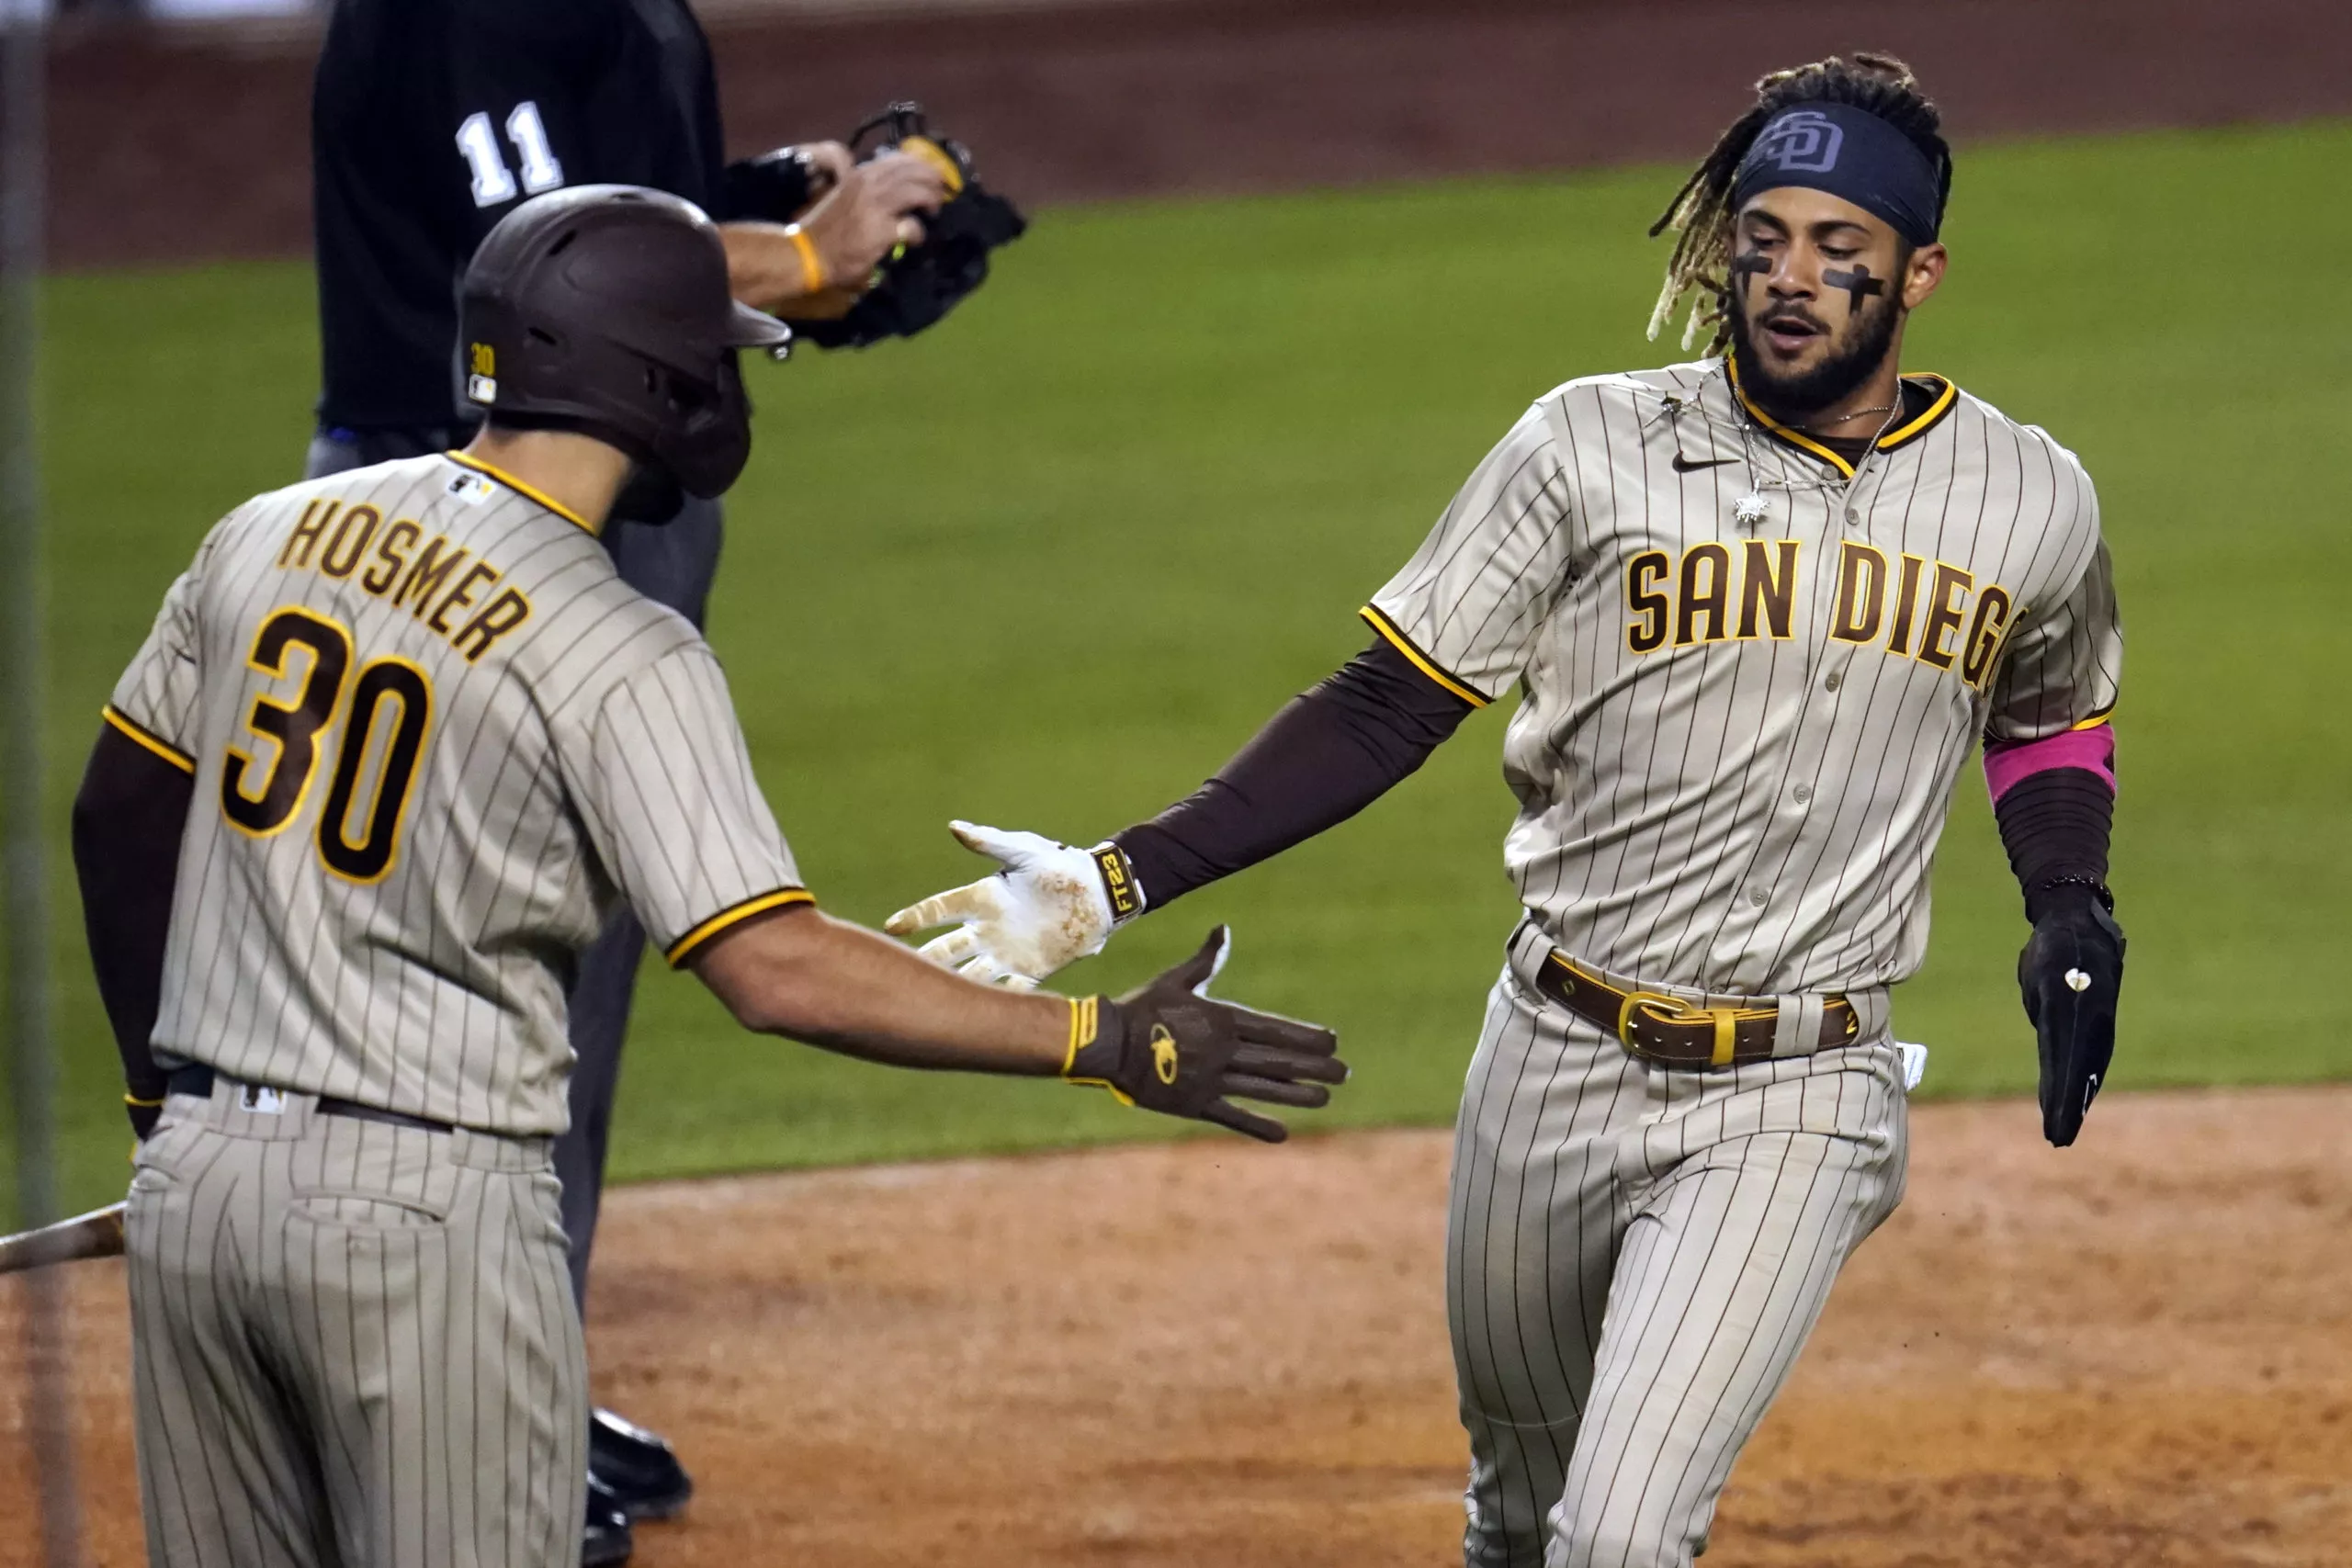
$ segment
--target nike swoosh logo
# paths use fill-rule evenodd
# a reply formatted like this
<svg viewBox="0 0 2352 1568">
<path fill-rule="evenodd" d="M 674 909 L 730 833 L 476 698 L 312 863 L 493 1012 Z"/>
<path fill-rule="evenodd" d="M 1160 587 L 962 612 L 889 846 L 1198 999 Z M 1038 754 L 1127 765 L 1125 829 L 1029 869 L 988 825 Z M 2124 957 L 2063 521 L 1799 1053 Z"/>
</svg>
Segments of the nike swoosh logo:
<svg viewBox="0 0 2352 1568">
<path fill-rule="evenodd" d="M 1677 473 L 1687 473 L 1741 461 L 1736 457 L 1692 462 L 1678 452 L 1672 460 L 1671 467 Z"/>
</svg>

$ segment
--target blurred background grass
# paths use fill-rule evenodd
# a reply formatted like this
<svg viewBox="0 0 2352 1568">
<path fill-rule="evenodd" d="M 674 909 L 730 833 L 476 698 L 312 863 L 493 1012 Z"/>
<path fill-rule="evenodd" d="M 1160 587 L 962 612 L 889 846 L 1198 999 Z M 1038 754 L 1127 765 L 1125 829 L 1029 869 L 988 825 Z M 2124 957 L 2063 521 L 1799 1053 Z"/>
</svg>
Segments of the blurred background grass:
<svg viewBox="0 0 2352 1568">
<path fill-rule="evenodd" d="M 1664 250 L 1641 237 L 1674 177 L 1649 169 L 1264 198 L 1049 210 L 970 307 L 919 342 L 752 369 L 761 445 L 734 496 L 713 626 L 769 796 L 827 907 L 863 920 L 984 868 L 944 834 L 951 814 L 1090 841 L 1187 791 L 1280 703 L 1365 641 L 1352 611 L 1410 550 L 1462 477 L 1529 399 L 1567 377 L 1680 357 L 1641 338 Z M 2352 446 L 2352 215 L 2324 200 L 2352 149 L 2352 126 L 2008 144 L 1962 155 L 1946 288 L 1915 324 L 1909 367 L 1937 369 L 2079 451 L 2100 487 L 2130 631 L 2115 881 L 2132 946 L 2117 1088 L 2352 1075 L 2352 1048 L 2314 984 L 2343 963 L 2352 736 L 2319 682 L 2352 651 L 2340 601 L 2352 560 L 2344 463 Z M 212 517 L 298 471 L 317 373 L 309 270 L 271 265 L 59 277 L 49 286 L 45 363 L 62 1035 L 69 1197 L 96 1203 L 120 1192 L 125 1143 L 114 1057 L 82 956 L 65 858 L 65 809 L 107 689 Z M 1448 1120 L 1514 903 L 1500 874 L 1499 715 L 1481 715 L 1418 776 L 1352 824 L 1146 921 L 1065 984 L 1115 988 L 1177 957 L 1218 919 L 1238 930 L 1227 992 L 1340 1026 L 1357 1079 L 1320 1125 Z M 626 1066 L 613 1160 L 624 1178 L 1164 1135 L 1170 1124 L 1048 1086 L 888 1073 L 740 1033 L 690 980 L 649 970 Z M 1934 1047 L 1927 1094 L 2027 1090 L 2034 1055 L 2011 979 L 2022 917 L 1972 769 L 1939 861 L 1931 962 L 1897 998 L 1898 1032 Z"/>
</svg>

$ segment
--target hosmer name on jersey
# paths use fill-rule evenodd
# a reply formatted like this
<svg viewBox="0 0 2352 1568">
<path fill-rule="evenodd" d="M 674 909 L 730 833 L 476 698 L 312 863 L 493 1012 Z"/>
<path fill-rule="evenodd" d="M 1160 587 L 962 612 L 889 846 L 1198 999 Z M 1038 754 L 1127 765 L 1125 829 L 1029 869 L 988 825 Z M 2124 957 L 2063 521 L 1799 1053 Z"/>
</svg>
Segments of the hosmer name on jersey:
<svg viewBox="0 0 2352 1568">
<path fill-rule="evenodd" d="M 1840 544 L 1835 602 L 1826 637 L 1834 642 L 1882 646 L 1887 653 L 1959 673 L 1967 686 L 1981 689 L 1997 667 L 1996 655 L 2016 607 L 2012 591 L 1999 584 L 1979 585 L 1966 568 L 1906 553 L 1894 557 L 1862 542 L 1844 541 Z M 1751 539 L 1731 544 L 1709 540 L 1686 547 L 1678 558 L 1662 549 L 1645 549 L 1629 559 L 1625 572 L 1627 648 L 1635 654 L 1733 640 L 1794 640 L 1793 615 L 1801 570 L 1801 542 L 1794 539 Z"/>
<path fill-rule="evenodd" d="M 276 559 L 279 569 L 311 570 L 331 579 L 353 581 L 368 594 L 411 610 L 416 619 L 445 638 L 470 663 L 477 662 L 498 641 L 523 625 L 533 613 L 529 598 L 511 586 L 491 592 L 503 573 L 465 547 L 451 548 L 445 534 L 426 538 L 421 525 L 412 519 L 385 520 L 378 506 L 364 502 L 347 506 L 339 500 L 313 499 L 304 508 Z"/>
</svg>

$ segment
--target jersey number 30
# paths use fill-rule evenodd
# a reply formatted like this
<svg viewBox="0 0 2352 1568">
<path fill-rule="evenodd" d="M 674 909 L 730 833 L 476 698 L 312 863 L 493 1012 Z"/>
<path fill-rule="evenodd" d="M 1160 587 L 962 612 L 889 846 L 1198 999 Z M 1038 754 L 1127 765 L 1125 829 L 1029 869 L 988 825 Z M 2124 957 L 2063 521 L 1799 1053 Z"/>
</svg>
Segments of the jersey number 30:
<svg viewBox="0 0 2352 1568">
<path fill-rule="evenodd" d="M 263 624 L 248 659 L 251 669 L 282 680 L 300 670 L 300 684 L 289 704 L 258 694 L 244 722 L 275 750 L 266 767 L 234 743 L 228 748 L 220 785 L 220 807 L 231 822 L 253 837 L 270 837 L 284 829 L 300 813 L 319 764 L 322 738 L 341 719 L 328 795 L 316 829 L 317 850 L 328 871 L 353 882 L 377 883 L 390 873 L 431 718 L 430 683 L 422 669 L 408 660 L 388 657 L 367 663 L 348 682 L 354 652 L 349 634 L 337 624 L 299 607 L 278 609 Z"/>
</svg>

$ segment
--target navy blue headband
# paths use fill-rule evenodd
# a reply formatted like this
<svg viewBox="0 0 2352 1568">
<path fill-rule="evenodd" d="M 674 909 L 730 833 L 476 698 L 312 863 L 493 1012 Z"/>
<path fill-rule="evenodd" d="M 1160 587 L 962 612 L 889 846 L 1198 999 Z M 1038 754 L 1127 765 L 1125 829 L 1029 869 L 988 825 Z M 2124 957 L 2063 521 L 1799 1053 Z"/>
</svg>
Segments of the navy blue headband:
<svg viewBox="0 0 2352 1568">
<path fill-rule="evenodd" d="M 1792 185 L 1817 189 L 1845 199 L 1880 218 L 1916 246 L 1934 243 L 1941 219 L 1939 175 L 1927 156 L 1904 133 L 1872 113 L 1846 105 L 1815 101 L 1786 109 L 1769 121 L 1742 162 L 1732 193 L 1735 212 L 1760 191 Z"/>
</svg>

